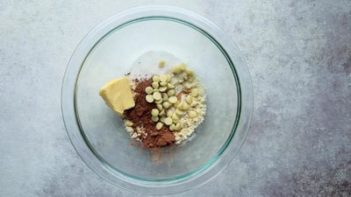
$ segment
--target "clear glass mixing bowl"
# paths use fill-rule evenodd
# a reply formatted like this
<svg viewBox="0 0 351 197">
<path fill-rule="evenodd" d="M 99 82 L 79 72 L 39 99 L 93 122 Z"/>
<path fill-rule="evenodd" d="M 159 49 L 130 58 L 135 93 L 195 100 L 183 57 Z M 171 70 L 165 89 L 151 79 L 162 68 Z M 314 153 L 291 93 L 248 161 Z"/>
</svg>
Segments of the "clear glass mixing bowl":
<svg viewBox="0 0 351 197">
<path fill-rule="evenodd" d="M 192 12 L 178 8 L 161 6 L 134 8 L 112 17 L 103 22 L 93 29 L 80 43 L 73 54 L 67 68 L 63 82 L 62 91 L 62 112 L 67 132 L 76 150 L 86 164 L 99 175 L 114 184 L 133 191 L 156 194 L 167 194 L 185 191 L 201 185 L 220 172 L 233 159 L 243 142 L 247 132 L 253 104 L 252 89 L 248 70 L 238 50 L 228 36 L 210 21 Z M 105 82 L 128 73 L 131 69 L 132 62 L 143 53 L 152 50 L 167 51 L 185 61 L 196 73 L 206 90 L 207 98 L 207 113 L 204 121 L 196 131 L 196 135 L 184 144 L 163 149 L 156 154 L 132 144 L 120 118 L 108 108 L 98 94 L 100 88 Z"/>
</svg>

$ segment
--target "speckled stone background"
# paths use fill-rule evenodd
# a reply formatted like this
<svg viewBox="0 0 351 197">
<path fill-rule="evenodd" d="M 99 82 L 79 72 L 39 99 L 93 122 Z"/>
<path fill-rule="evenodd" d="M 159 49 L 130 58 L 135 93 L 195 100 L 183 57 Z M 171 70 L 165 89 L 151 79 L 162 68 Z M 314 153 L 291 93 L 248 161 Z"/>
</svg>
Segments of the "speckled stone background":
<svg viewBox="0 0 351 197">
<path fill-rule="evenodd" d="M 203 1 L 197 0 L 152 0 L 148 1 L 124 0 L 83 1 L 73 0 L 40 1 L 26 0 L 0 0 L 0 196 L 137 196 L 113 186 L 98 177 L 82 162 L 72 147 L 66 134 L 60 111 L 60 88 L 66 65 L 76 45 L 89 30 L 107 17 L 127 8 L 139 5 L 156 4 L 174 5 L 195 11 L 207 17 L 231 35 L 238 45 L 247 60 L 252 77 L 255 99 L 254 114 L 250 133 L 240 153 L 226 170 L 201 188 L 179 195 L 180 196 L 351 196 L 351 0 L 288 0 L 284 1 L 242 0 Z"/>
</svg>

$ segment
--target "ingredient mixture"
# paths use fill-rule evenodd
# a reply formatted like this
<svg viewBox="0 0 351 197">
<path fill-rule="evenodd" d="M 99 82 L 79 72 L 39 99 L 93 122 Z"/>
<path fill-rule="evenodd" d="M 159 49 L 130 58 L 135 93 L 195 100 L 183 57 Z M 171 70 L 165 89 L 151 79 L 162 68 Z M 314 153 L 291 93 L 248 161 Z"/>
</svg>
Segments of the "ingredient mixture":
<svg viewBox="0 0 351 197">
<path fill-rule="evenodd" d="M 178 144 L 185 140 L 193 134 L 197 126 L 204 120 L 204 116 L 206 112 L 206 107 L 204 90 L 193 72 L 184 63 L 171 68 L 169 71 L 163 74 L 150 76 L 145 78 L 139 78 L 130 80 L 126 77 L 112 81 L 107 84 L 100 90 L 100 94 L 107 104 L 111 108 L 122 116 L 127 131 L 133 139 L 141 142 L 145 147 L 150 148 L 161 147 L 171 145 L 175 143 Z M 162 68 L 165 62 L 161 61 L 158 67 Z"/>
</svg>

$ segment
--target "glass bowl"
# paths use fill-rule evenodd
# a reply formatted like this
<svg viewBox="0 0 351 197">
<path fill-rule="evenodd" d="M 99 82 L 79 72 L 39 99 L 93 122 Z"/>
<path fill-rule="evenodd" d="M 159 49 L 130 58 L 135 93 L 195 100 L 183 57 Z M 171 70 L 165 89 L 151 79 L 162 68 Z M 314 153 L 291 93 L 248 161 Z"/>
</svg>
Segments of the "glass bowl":
<svg viewBox="0 0 351 197">
<path fill-rule="evenodd" d="M 180 8 L 161 6 L 132 8 L 110 18 L 98 25 L 83 39 L 74 52 L 70 60 L 63 80 L 62 91 L 62 112 L 67 132 L 74 147 L 84 162 L 99 175 L 114 184 L 132 191 L 154 194 L 167 194 L 185 191 L 201 185 L 212 178 L 225 168 L 237 153 L 246 136 L 253 105 L 252 87 L 248 70 L 237 48 L 225 33 L 210 21 L 192 12 Z M 132 143 L 119 117 L 109 109 L 99 95 L 99 88 L 105 83 L 111 79 L 125 75 L 132 69 L 133 62 L 141 55 L 148 51 L 165 51 L 174 55 L 186 63 L 193 69 L 206 90 L 207 102 L 207 113 L 204 121 L 196 130 L 196 134 L 184 143 L 174 146 L 153 151 L 147 150 Z"/>
</svg>

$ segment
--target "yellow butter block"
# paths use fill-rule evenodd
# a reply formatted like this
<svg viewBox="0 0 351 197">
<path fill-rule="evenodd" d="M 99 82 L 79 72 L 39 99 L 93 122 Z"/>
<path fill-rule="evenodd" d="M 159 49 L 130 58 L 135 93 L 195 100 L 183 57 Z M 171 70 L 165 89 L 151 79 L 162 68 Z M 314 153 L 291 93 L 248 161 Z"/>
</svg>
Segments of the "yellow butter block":
<svg viewBox="0 0 351 197">
<path fill-rule="evenodd" d="M 125 110 L 132 108 L 136 105 L 135 104 L 131 88 L 131 85 L 129 80 L 126 76 L 121 78 L 110 81 L 107 83 L 101 88 L 99 93 L 109 107 L 119 114 L 122 115 Z"/>
</svg>

